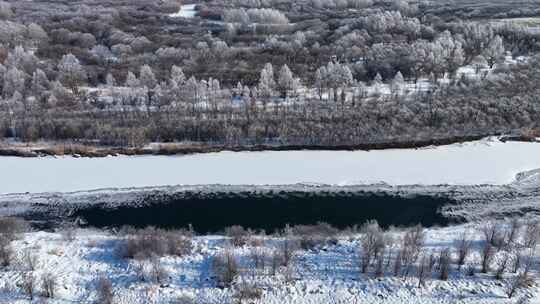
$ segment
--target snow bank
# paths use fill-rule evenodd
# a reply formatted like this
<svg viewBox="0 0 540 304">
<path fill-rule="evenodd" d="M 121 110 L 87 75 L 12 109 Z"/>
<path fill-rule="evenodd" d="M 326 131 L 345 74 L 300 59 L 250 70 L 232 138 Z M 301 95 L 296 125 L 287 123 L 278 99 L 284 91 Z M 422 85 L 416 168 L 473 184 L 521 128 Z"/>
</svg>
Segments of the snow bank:
<svg viewBox="0 0 540 304">
<path fill-rule="evenodd" d="M 435 185 L 439 184 L 462 185 L 473 185 L 484 184 L 501 185 L 511 183 L 518 173 L 540 168 L 540 143 L 512 142 L 503 143 L 494 138 L 488 138 L 480 141 L 419 149 L 395 149 L 375 151 L 288 151 L 266 152 L 224 152 L 183 156 L 127 156 L 100 158 L 46 157 L 29 159 L 13 157 L 0 157 L 0 194 L 12 193 L 67 192 L 106 188 L 147 187 L 169 185 L 281 185 L 303 183 L 338 185 L 355 185 L 385 182 L 392 185 Z"/>
</svg>

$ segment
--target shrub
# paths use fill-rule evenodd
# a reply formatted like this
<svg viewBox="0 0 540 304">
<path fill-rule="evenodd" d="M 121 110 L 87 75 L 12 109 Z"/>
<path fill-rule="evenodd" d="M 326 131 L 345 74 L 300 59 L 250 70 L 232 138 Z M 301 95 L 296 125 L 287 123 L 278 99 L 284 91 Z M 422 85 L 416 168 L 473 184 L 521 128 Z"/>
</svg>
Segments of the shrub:
<svg viewBox="0 0 540 304">
<path fill-rule="evenodd" d="M 218 286 L 223 287 L 229 287 L 235 279 L 239 272 L 238 266 L 236 258 L 233 253 L 226 249 L 224 252 L 214 257 L 212 262 L 212 266 L 213 272 L 217 280 Z"/>
<path fill-rule="evenodd" d="M 5 267 L 9 266 L 11 264 L 13 252 L 11 245 L 11 242 L 9 238 L 2 236 L 0 236 L 0 266 Z"/>
<path fill-rule="evenodd" d="M 230 238 L 232 245 L 237 247 L 244 246 L 246 243 L 250 234 L 250 232 L 246 230 L 241 226 L 237 225 L 229 227 L 225 228 L 225 232 L 226 236 Z"/>
<path fill-rule="evenodd" d="M 183 231 L 167 231 L 150 227 L 142 230 L 128 231 L 126 238 L 118 247 L 118 253 L 122 258 L 137 259 L 147 259 L 156 256 L 160 257 L 166 255 L 183 256 L 192 252 L 192 244 L 191 235 Z"/>
<path fill-rule="evenodd" d="M 467 237 L 467 233 L 462 233 L 458 241 L 455 242 L 455 246 L 457 247 L 457 251 L 458 257 L 456 261 L 458 266 L 458 271 L 460 270 L 463 265 L 464 265 L 467 258 L 469 256 L 472 243 Z"/>
<path fill-rule="evenodd" d="M 56 289 L 56 280 L 55 276 L 50 273 L 44 273 L 42 276 L 41 280 L 42 284 L 41 284 L 43 296 L 47 298 L 54 298 Z"/>
<path fill-rule="evenodd" d="M 439 279 L 444 281 L 448 280 L 451 261 L 450 252 L 450 248 L 446 248 L 441 250 L 439 257 Z"/>
<path fill-rule="evenodd" d="M 37 265 L 38 261 L 38 255 L 37 255 L 30 250 L 32 249 L 26 249 L 23 254 L 22 256 L 22 260 L 20 262 L 23 269 L 30 271 L 34 271 Z"/>
<path fill-rule="evenodd" d="M 31 300 L 33 300 L 34 296 L 35 288 L 35 280 L 33 274 L 30 272 L 23 274 L 22 279 L 22 288 L 24 292 L 29 298 Z"/>
<path fill-rule="evenodd" d="M 315 225 L 297 225 L 292 228 L 292 234 L 299 238 L 299 244 L 302 249 L 306 250 L 316 248 L 316 247 L 325 245 L 334 240 L 335 241 L 336 236 L 339 232 L 339 230 L 326 223 L 318 223 Z"/>
<path fill-rule="evenodd" d="M 18 235 L 25 232 L 29 230 L 29 224 L 25 221 L 21 219 L 12 217 L 0 217 L 0 236 L 9 239 L 7 240 L 12 240 L 16 239 Z"/>
<path fill-rule="evenodd" d="M 112 283 L 107 277 L 102 276 L 98 281 L 97 286 L 96 293 L 97 291 L 97 303 L 100 304 L 112 304 L 113 302 L 114 295 Z"/>
<path fill-rule="evenodd" d="M 151 260 L 151 267 L 150 271 L 151 279 L 155 282 L 159 284 L 163 283 L 167 280 L 169 275 L 167 271 L 163 266 L 161 263 L 160 259 L 157 257 L 153 257 Z"/>
<path fill-rule="evenodd" d="M 261 298 L 262 294 L 262 289 L 258 288 L 256 285 L 248 283 L 244 281 L 243 282 L 235 286 L 235 288 L 233 298 L 235 298 L 238 302 L 239 303 L 243 303 L 243 301 L 253 301 Z"/>
</svg>

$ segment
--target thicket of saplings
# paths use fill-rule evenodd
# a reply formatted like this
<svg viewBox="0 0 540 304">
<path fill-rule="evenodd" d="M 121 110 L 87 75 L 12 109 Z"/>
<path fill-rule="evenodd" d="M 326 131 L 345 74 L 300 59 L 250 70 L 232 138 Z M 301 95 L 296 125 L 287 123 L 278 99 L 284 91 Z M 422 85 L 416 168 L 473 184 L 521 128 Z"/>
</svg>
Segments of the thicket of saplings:
<svg viewBox="0 0 540 304">
<path fill-rule="evenodd" d="M 339 239 L 356 240 L 359 245 L 356 252 L 351 256 L 360 279 L 372 277 L 379 278 L 391 276 L 416 281 L 418 288 L 426 287 L 431 280 L 447 280 L 460 273 L 465 276 L 492 275 L 494 279 L 500 280 L 508 297 L 513 298 L 518 292 L 536 285 L 532 267 L 536 260 L 536 248 L 540 239 L 540 221 L 534 220 L 522 221 L 515 219 L 509 222 L 490 221 L 476 228 L 483 237 L 480 243 L 471 241 L 472 232 L 463 232 L 452 244 L 434 251 L 426 250 L 426 231 L 421 225 L 407 228 L 381 228 L 376 221 L 369 221 L 360 226 L 339 230 L 327 224 L 287 226 L 271 235 L 237 226 L 226 228 L 221 251 L 215 255 L 206 257 L 211 260 L 212 277 L 217 287 L 231 289 L 234 299 L 240 301 L 262 297 L 263 290 L 256 278 L 263 276 L 276 276 L 286 284 L 301 279 L 301 274 L 292 270 L 298 256 L 304 250 L 313 254 L 337 244 Z M 141 282 L 166 286 L 171 279 L 171 275 L 162 264 L 160 258 L 165 256 L 182 257 L 197 251 L 193 238 L 195 234 L 192 229 L 164 230 L 151 227 L 140 229 L 125 227 L 115 232 L 117 239 L 116 255 L 119 259 L 127 259 Z M 40 258 L 30 249 L 21 254 L 14 254 L 11 242 L 21 237 L 23 233 L 29 231 L 29 225 L 22 220 L 15 218 L 1 218 L 0 223 L 0 264 L 3 269 L 20 271 L 22 279 L 20 290 L 29 298 L 39 297 L 54 298 L 57 286 L 54 272 L 47 272 L 38 278 L 32 273 L 40 267 Z M 95 279 L 96 297 L 99 303 L 114 303 L 116 285 L 105 275 Z M 65 242 L 72 242 L 78 237 L 73 225 L 60 230 Z M 249 254 L 240 259 L 233 248 L 249 249 Z M 195 303 L 196 299 L 181 297 L 181 303 Z M 474 253 L 479 259 L 471 258 Z"/>
<path fill-rule="evenodd" d="M 255 144 L 310 145 L 352 145 L 374 142 L 410 141 L 497 133 L 538 128 L 539 114 L 536 83 L 526 79 L 537 75 L 538 65 L 533 62 L 527 71 L 503 71 L 493 79 L 486 79 L 483 70 L 501 62 L 507 52 L 515 56 L 536 54 L 540 48 L 540 35 L 516 24 L 485 24 L 441 17 L 450 7 L 464 8 L 467 4 L 419 4 L 403 0 L 295 1 L 206 1 L 199 6 L 200 19 L 177 19 L 167 16 L 178 9 L 178 1 L 120 1 L 96 0 L 72 2 L 50 1 L 0 1 L 0 136 L 26 141 L 44 140 L 138 147 L 150 142 L 172 142 L 187 141 L 216 145 L 243 146 Z M 475 66 L 480 82 L 455 77 L 458 67 L 468 64 Z M 412 83 L 426 77 L 434 86 L 427 92 L 406 92 L 406 82 Z M 391 94 L 381 94 L 377 88 L 384 83 L 391 85 Z M 531 9 L 512 11 L 511 16 L 535 12 Z M 450 84 L 437 84 L 442 77 L 450 78 Z M 486 10 L 499 4 L 483 3 Z M 207 22 L 211 18 L 222 22 Z"/>
</svg>

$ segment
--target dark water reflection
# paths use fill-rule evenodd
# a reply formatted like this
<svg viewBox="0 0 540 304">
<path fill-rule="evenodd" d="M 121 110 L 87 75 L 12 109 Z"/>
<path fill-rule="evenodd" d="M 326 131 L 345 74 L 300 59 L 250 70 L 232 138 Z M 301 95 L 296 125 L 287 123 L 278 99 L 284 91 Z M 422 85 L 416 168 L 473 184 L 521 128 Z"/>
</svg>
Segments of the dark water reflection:
<svg viewBox="0 0 540 304">
<path fill-rule="evenodd" d="M 318 222 L 326 222 L 340 228 L 361 224 L 370 219 L 376 219 L 384 226 L 402 226 L 420 223 L 425 226 L 448 225 L 448 219 L 438 212 L 443 205 L 454 203 L 450 198 L 420 195 L 404 197 L 395 195 L 360 192 L 269 192 L 262 193 L 243 192 L 231 193 L 210 193 L 184 192 L 172 195 L 148 195 L 144 200 L 146 204 L 142 207 L 123 206 L 113 209 L 95 206 L 77 211 L 74 216 L 83 218 L 92 227 L 116 227 L 126 225 L 138 227 L 154 226 L 164 228 L 181 228 L 192 224 L 196 231 L 202 233 L 218 232 L 231 225 L 240 225 L 254 229 L 263 229 L 270 232 L 283 227 L 287 224 L 314 224 Z"/>
</svg>

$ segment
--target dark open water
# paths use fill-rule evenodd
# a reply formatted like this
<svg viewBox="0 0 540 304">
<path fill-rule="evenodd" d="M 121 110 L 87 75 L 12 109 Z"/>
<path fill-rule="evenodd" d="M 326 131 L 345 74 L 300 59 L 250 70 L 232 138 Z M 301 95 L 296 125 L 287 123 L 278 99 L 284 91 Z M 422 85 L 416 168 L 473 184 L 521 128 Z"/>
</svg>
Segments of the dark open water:
<svg viewBox="0 0 540 304">
<path fill-rule="evenodd" d="M 74 216 L 83 218 L 92 227 L 116 227 L 127 225 L 138 227 L 154 226 L 164 228 L 182 228 L 192 224 L 196 231 L 200 233 L 218 232 L 231 225 L 240 225 L 254 229 L 263 229 L 269 232 L 282 228 L 287 224 L 314 224 L 318 222 L 326 222 L 340 228 L 361 224 L 369 219 L 375 219 L 383 226 L 405 226 L 420 223 L 426 226 L 438 225 L 443 226 L 449 224 L 448 220 L 438 212 L 443 205 L 454 203 L 451 199 L 441 197 L 423 196 L 423 195 L 407 197 L 375 193 L 353 192 L 276 192 L 254 193 L 250 192 L 201 194 L 194 192 L 184 192 L 179 194 L 149 196 L 144 199 L 146 203 L 144 207 L 125 206 L 113 209 L 97 206 L 77 211 Z"/>
</svg>

